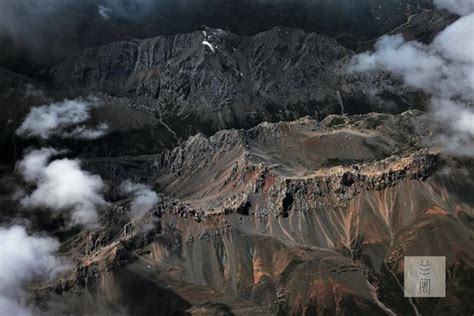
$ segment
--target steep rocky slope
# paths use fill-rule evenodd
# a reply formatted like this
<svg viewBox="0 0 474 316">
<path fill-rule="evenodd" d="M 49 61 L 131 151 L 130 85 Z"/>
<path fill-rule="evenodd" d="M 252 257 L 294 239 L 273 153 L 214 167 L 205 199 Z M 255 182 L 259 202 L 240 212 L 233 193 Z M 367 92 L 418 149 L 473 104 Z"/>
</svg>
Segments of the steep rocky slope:
<svg viewBox="0 0 474 316">
<path fill-rule="evenodd" d="M 14 138 L 13 134 L 30 107 L 68 98 L 72 99 L 92 95 L 98 97 L 102 106 L 94 110 L 92 122 L 105 121 L 110 125 L 109 135 L 99 142 L 66 143 L 67 146 L 84 154 L 100 156 L 119 156 L 129 154 L 147 154 L 175 146 L 198 132 L 210 135 L 221 129 L 232 128 L 250 128 L 264 121 L 292 120 L 307 115 L 320 119 L 328 114 L 341 112 L 353 114 L 375 111 L 398 113 L 409 108 L 423 108 L 424 102 L 421 94 L 404 86 L 387 73 L 353 74 L 347 71 L 347 65 L 353 53 L 327 36 L 304 32 L 299 29 L 278 27 L 249 37 L 240 36 L 217 29 L 207 28 L 203 31 L 138 40 L 123 41 L 85 50 L 72 55 L 48 73 L 41 73 L 37 81 L 4 69 L 0 71 L 0 77 L 6 79 L 0 89 L 0 101 L 7 111 L 0 119 L 10 123 L 2 132 L 7 156 L 30 144 Z"/>
<path fill-rule="evenodd" d="M 250 127 L 262 121 L 289 120 L 306 115 L 320 117 L 330 113 L 364 113 L 375 110 L 400 112 L 416 102 L 416 93 L 405 87 L 387 74 L 379 73 L 362 77 L 347 73 L 346 65 L 352 53 L 328 37 L 289 28 L 275 28 L 250 37 L 242 37 L 217 29 L 207 29 L 202 32 L 159 37 L 138 41 L 125 41 L 90 49 L 70 57 L 52 71 L 53 78 L 59 90 L 72 89 L 74 94 L 101 92 L 112 96 L 106 102 L 116 102 L 117 98 L 131 99 L 149 109 L 176 133 L 178 137 L 185 138 L 199 131 L 208 134 L 224 128 L 238 127 Z"/>
<path fill-rule="evenodd" d="M 360 116 L 331 116 L 321 122 L 306 118 L 293 122 L 265 123 L 249 130 L 222 131 L 209 138 L 199 135 L 191 138 L 180 147 L 153 157 L 143 157 L 142 163 L 130 163 L 121 174 L 134 173 L 153 183 L 163 193 L 154 209 L 140 218 L 131 216 L 129 200 L 117 201 L 102 217 L 103 228 L 95 232 L 83 232 L 65 239 L 62 250 L 75 260 L 76 268 L 56 283 L 36 288 L 37 295 L 51 299 L 51 304 L 42 307 L 52 313 L 69 312 L 99 312 L 103 314 L 156 314 L 189 313 L 197 315 L 220 314 L 263 315 L 273 314 L 402 315 L 455 313 L 464 315 L 474 310 L 469 298 L 469 282 L 474 272 L 473 200 L 469 194 L 474 188 L 471 163 L 444 155 L 436 148 L 428 149 L 424 144 L 431 137 L 429 120 L 424 113 L 411 111 L 398 115 L 372 114 Z M 447 297 L 430 301 L 403 298 L 402 281 L 403 255 L 442 255 L 447 257 Z M 114 162 L 94 159 L 89 161 L 89 167 L 109 178 L 107 165 Z"/>
</svg>

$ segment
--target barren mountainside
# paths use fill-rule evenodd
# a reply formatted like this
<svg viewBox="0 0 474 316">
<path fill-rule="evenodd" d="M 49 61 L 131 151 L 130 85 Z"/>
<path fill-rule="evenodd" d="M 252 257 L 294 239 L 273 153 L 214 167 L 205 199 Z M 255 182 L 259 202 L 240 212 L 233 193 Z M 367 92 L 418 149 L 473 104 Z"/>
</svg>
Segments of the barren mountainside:
<svg viewBox="0 0 474 316">
<path fill-rule="evenodd" d="M 243 37 L 218 29 L 208 29 L 192 33 L 118 42 L 85 50 L 69 57 L 52 69 L 39 82 L 20 75 L 10 76 L 11 72 L 5 69 L 0 72 L 0 76 L 7 78 L 2 96 L 13 123 L 8 127 L 13 128 L 22 120 L 31 103 L 48 101 L 47 95 L 56 100 L 94 95 L 100 98 L 101 107 L 95 110 L 94 121 L 106 120 L 111 127 L 105 142 L 88 149 L 88 153 L 103 156 L 149 153 L 175 146 L 196 133 L 211 135 L 220 129 L 235 128 L 250 128 L 263 121 L 293 120 L 306 115 L 321 119 L 332 113 L 360 114 L 375 111 L 399 113 L 410 108 L 423 108 L 425 104 L 424 95 L 402 84 L 398 79 L 385 72 L 359 74 L 348 72 L 349 60 L 355 54 L 329 37 L 292 28 L 277 27 L 253 36 Z M 47 94 L 24 93 L 28 86 L 31 91 L 44 90 Z M 5 133 L 14 133 L 10 128 Z M 11 149 L 12 143 L 5 146 Z"/>
<path fill-rule="evenodd" d="M 154 210 L 139 220 L 127 219 L 130 203 L 122 200 L 102 215 L 103 230 L 81 234 L 65 242 L 65 250 L 79 261 L 78 267 L 65 279 L 49 286 L 56 289 L 52 299 L 66 300 L 57 311 L 93 311 L 103 313 L 155 313 L 158 305 L 162 315 L 186 311 L 200 315 L 228 313 L 260 315 L 273 314 L 389 314 L 442 313 L 447 310 L 461 314 L 470 309 L 468 294 L 473 268 L 473 202 L 468 193 L 474 188 L 471 179 L 472 166 L 464 161 L 454 160 L 435 150 L 427 150 L 420 141 L 431 130 L 426 115 L 415 111 L 396 115 L 374 114 L 358 116 L 331 116 L 321 122 L 306 118 L 287 123 L 261 124 L 253 129 L 221 131 L 209 138 L 199 135 L 192 137 L 182 146 L 154 157 L 146 157 L 139 165 L 123 158 L 120 164 L 135 174 L 144 174 L 163 195 Z M 448 296 L 428 305 L 404 300 L 401 282 L 403 255 L 448 254 L 447 261 Z M 110 161 L 93 159 L 89 163 L 93 169 L 105 171 Z M 136 286 L 144 296 L 130 293 L 128 288 Z M 75 299 L 77 291 L 88 298 L 80 303 Z M 390 292 L 389 296 L 376 294 Z"/>
<path fill-rule="evenodd" d="M 44 2 L 31 0 L 0 3 L 0 209 L 0 315 L 281 315 L 474 315 L 474 168 L 470 77 L 469 50 L 460 41 L 442 41 L 454 31 L 444 31 L 473 15 L 461 15 L 472 6 L 452 7 L 460 1 L 404 0 L 231 1 L 51 0 Z M 440 256 L 446 258 L 446 297 L 407 297 L 404 287 L 407 256 Z M 362 57 L 365 64 L 355 71 Z"/>
<path fill-rule="evenodd" d="M 153 111 L 179 135 L 186 137 L 198 131 L 210 133 L 228 127 L 250 127 L 261 121 L 287 120 L 306 115 L 316 117 L 331 113 L 358 113 L 382 109 L 396 112 L 407 108 L 416 94 L 385 73 L 372 74 L 361 80 L 355 75 L 348 74 L 346 69 L 352 52 L 328 37 L 291 28 L 277 27 L 250 37 L 242 37 L 217 29 L 209 29 L 199 32 L 134 41 L 119 42 L 87 50 L 70 57 L 52 71 L 53 80 L 61 90 L 76 89 L 92 92 L 102 92 L 115 97 L 127 97 Z M 186 123 L 196 129 L 180 131 Z"/>
</svg>

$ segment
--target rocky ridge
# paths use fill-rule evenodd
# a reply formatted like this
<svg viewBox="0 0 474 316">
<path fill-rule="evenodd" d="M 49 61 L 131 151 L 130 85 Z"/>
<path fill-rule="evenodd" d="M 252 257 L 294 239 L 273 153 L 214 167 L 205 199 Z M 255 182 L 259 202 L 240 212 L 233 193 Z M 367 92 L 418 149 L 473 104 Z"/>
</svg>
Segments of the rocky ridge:
<svg viewBox="0 0 474 316">
<path fill-rule="evenodd" d="M 400 111 L 408 108 L 416 98 L 416 93 L 385 73 L 370 74 L 361 78 L 357 75 L 347 73 L 346 66 L 352 52 L 328 37 L 291 28 L 278 27 L 249 37 L 241 37 L 223 30 L 206 28 L 204 31 L 170 36 L 159 36 L 151 39 L 124 41 L 86 50 L 69 57 L 52 71 L 53 80 L 61 91 L 72 89 L 73 93 L 104 93 L 112 96 L 133 99 L 150 109 L 181 138 L 186 138 L 196 132 L 211 134 L 220 129 L 250 127 L 263 121 L 290 120 L 306 115 L 321 117 L 329 113 L 363 113 L 373 110 Z M 182 130 L 183 125 L 189 126 L 190 130 Z"/>
<path fill-rule="evenodd" d="M 264 123 L 252 129 L 223 131 L 209 138 L 199 135 L 189 139 L 183 146 L 148 159 L 143 172 L 163 192 L 157 205 L 142 218 L 130 218 L 129 201 L 120 201 L 102 215 L 103 228 L 95 232 L 83 232 L 64 244 L 65 251 L 76 260 L 77 268 L 63 280 L 38 292 L 71 302 L 70 307 L 62 307 L 61 311 L 102 308 L 110 313 L 108 309 L 97 302 L 96 294 L 107 302 L 119 302 L 126 315 L 131 305 L 142 304 L 140 311 L 146 312 L 146 306 L 154 306 L 148 298 L 130 298 L 126 288 L 130 278 L 150 281 L 150 291 L 161 294 L 165 288 L 170 290 L 159 303 L 165 314 L 171 312 L 218 314 L 227 309 L 229 313 L 254 315 L 308 313 L 363 314 L 371 310 L 374 314 L 413 313 L 415 309 L 432 312 L 448 309 L 458 311 L 469 310 L 469 304 L 453 304 L 465 300 L 461 293 L 450 290 L 464 285 L 474 268 L 472 219 L 474 214 L 471 203 L 463 191 L 473 189 L 474 183 L 460 173 L 472 171 L 468 164 L 453 159 L 436 150 L 427 150 L 422 142 L 429 134 L 424 113 L 413 111 L 398 115 L 330 116 L 321 123 L 305 117 L 295 122 Z M 452 280 L 447 298 L 429 306 L 406 302 L 399 284 L 403 256 L 414 252 L 435 255 L 447 252 L 448 279 Z M 354 147 L 347 150 L 360 154 L 358 161 L 333 161 L 331 155 L 345 138 Z M 324 160 L 295 150 L 300 145 L 308 151 L 327 156 Z M 273 163 L 281 155 L 288 163 L 304 159 L 293 165 L 279 166 Z M 74 303 L 74 295 L 89 292 L 86 302 Z M 275 154 L 262 155 L 263 148 L 275 148 Z M 314 141 L 336 136 L 329 144 Z M 293 160 L 288 160 L 285 152 L 289 145 Z M 368 144 L 372 156 L 362 150 Z M 394 294 L 389 297 L 382 295 L 386 290 Z M 302 146 L 309 139 L 311 147 Z M 57 294 L 51 295 L 51 286 Z"/>
</svg>

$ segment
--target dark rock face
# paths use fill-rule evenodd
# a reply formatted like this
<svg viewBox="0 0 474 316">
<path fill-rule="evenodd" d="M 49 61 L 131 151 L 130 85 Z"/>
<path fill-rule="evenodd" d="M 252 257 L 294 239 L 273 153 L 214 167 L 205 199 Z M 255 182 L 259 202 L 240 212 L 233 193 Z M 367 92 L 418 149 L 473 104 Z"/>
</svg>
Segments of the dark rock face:
<svg viewBox="0 0 474 316">
<path fill-rule="evenodd" d="M 363 113 L 376 110 L 391 111 L 401 111 L 407 109 L 409 100 L 413 100 L 414 93 L 383 72 L 362 77 L 347 73 L 346 64 L 353 53 L 328 37 L 290 28 L 275 28 L 250 37 L 242 37 L 216 29 L 173 36 L 164 36 L 138 41 L 120 42 L 88 50 L 74 55 L 53 70 L 54 83 L 62 90 L 71 90 L 75 93 L 102 92 L 116 97 L 139 98 L 144 105 L 154 111 L 180 137 L 186 137 L 200 131 L 208 134 L 224 128 L 237 127 L 250 127 L 262 121 L 288 120 L 307 115 L 316 117 L 343 111 L 350 113 Z"/>
<path fill-rule="evenodd" d="M 75 98 L 93 94 L 100 98 L 102 107 L 92 113 L 95 120 L 108 122 L 112 132 L 94 146 L 79 143 L 65 144 L 84 154 L 83 149 L 91 156 L 120 156 L 134 154 L 149 154 L 178 145 L 182 141 L 199 132 L 208 135 L 225 128 L 250 128 L 264 121 L 293 120 L 306 115 L 318 119 L 332 113 L 400 112 L 408 108 L 422 106 L 423 102 L 418 93 L 406 87 L 386 73 L 352 74 L 347 71 L 347 65 L 353 53 L 327 36 L 304 32 L 297 29 L 279 27 L 250 37 L 240 36 L 217 29 L 206 29 L 201 32 L 157 37 L 143 40 L 128 40 L 88 49 L 70 56 L 46 75 L 38 76 L 43 80 L 36 80 L 4 70 L 0 74 L 7 78 L 0 87 L 0 100 L 9 114 L 5 116 L 5 121 L 12 119 L 10 126 L 1 133 L 7 151 L 6 160 L 19 148 L 26 146 L 19 140 L 12 142 L 14 129 L 19 125 L 29 106 L 66 98 Z M 43 98 L 24 96 L 29 86 L 44 90 Z"/>
<path fill-rule="evenodd" d="M 47 102 L 93 94 L 102 99 L 104 106 L 98 110 L 97 119 L 109 121 L 111 133 L 93 146 L 87 143 L 63 144 L 82 154 L 98 156 L 113 156 L 149 154 L 175 146 L 188 137 L 199 132 L 209 135 L 223 128 L 250 128 L 263 121 L 293 120 L 305 115 L 318 119 L 330 113 L 366 113 L 371 111 L 386 112 L 400 112 L 409 108 L 424 108 L 424 97 L 407 88 L 386 73 L 355 75 L 347 73 L 345 67 L 353 52 L 340 45 L 346 35 L 325 33 L 336 38 L 305 32 L 294 28 L 276 27 L 254 35 L 237 35 L 217 29 L 207 29 L 203 32 L 163 36 L 142 40 L 124 40 L 77 53 L 63 61 L 50 72 L 30 73 L 35 80 L 1 68 L 0 101 L 5 112 L 0 117 L 0 122 L 11 122 L 0 134 L 0 141 L 5 149 L 1 159 L 8 162 L 23 148 L 32 144 L 13 139 L 14 131 L 31 106 Z M 362 49 L 369 49 L 373 43 L 358 33 L 367 27 L 367 31 L 375 31 L 371 23 L 386 24 L 387 30 L 394 27 L 408 38 L 430 38 L 456 17 L 436 10 L 423 10 L 428 3 L 417 1 L 419 6 L 411 5 L 411 1 L 386 4 L 379 8 L 380 4 L 369 1 L 365 5 L 351 3 L 342 7 L 342 16 L 348 16 L 353 23 L 366 25 L 360 29 L 350 29 L 359 35 L 350 40 Z M 333 10 L 325 11 L 324 7 L 336 4 L 321 1 L 313 4 L 317 14 L 334 14 Z M 43 90 L 45 95 L 24 97 L 28 86 Z M 366 9 L 373 13 L 367 21 L 352 20 L 352 15 L 362 14 Z M 312 22 L 326 24 L 332 28 L 337 20 L 325 22 L 316 19 Z M 279 11 L 278 4 L 271 4 L 268 12 Z M 389 19 L 379 18 L 389 12 L 396 14 Z M 405 24 L 399 25 L 409 14 L 414 14 Z M 248 34 L 241 30 L 232 28 L 238 34 Z M 203 41 L 215 46 L 214 52 Z M 136 32 L 132 36 L 152 34 Z M 308 32 L 319 28 L 304 27 Z M 283 10 L 283 17 L 292 14 Z M 349 10 L 354 4 L 359 10 Z M 235 8 L 230 11 L 236 14 L 240 11 Z M 312 14 L 310 9 L 301 14 Z M 344 30 L 346 23 L 341 23 L 340 27 Z M 255 3 L 263 8 L 267 4 Z"/>
</svg>

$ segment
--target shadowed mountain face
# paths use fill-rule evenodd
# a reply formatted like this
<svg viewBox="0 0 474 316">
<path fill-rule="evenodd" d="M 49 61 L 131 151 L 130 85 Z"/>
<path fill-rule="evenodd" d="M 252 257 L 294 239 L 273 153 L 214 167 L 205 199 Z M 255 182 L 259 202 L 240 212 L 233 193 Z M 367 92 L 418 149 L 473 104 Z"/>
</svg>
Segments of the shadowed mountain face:
<svg viewBox="0 0 474 316">
<path fill-rule="evenodd" d="M 57 100 L 92 95 L 99 97 L 101 106 L 94 111 L 93 120 L 109 122 L 111 132 L 105 141 L 96 142 L 94 146 L 71 144 L 80 150 L 86 149 L 89 154 L 112 156 L 132 154 L 147 154 L 176 145 L 197 133 L 212 134 L 221 129 L 234 128 L 249 128 L 263 121 L 293 120 L 306 115 L 320 119 L 331 113 L 359 114 L 374 111 L 397 113 L 412 108 L 424 108 L 423 95 L 405 85 L 387 73 L 381 72 L 362 74 L 350 73 L 347 68 L 352 52 L 327 36 L 304 32 L 299 29 L 278 27 L 249 37 L 239 36 L 216 28 L 192 33 L 157 37 L 151 39 L 122 41 L 90 49 L 74 54 L 50 70 L 48 75 L 37 81 L 2 69 L 0 76 L 6 78 L 2 96 L 5 107 L 10 113 L 4 117 L 5 122 L 11 120 L 5 132 L 6 148 L 13 148 L 11 141 L 13 129 L 17 127 L 32 104 L 48 101 L 47 96 Z M 44 94 L 25 94 L 29 90 L 44 89 Z M 17 146 L 23 146 L 18 139 Z"/>
<path fill-rule="evenodd" d="M 207 29 L 201 32 L 136 41 L 120 42 L 88 50 L 74 55 L 52 70 L 53 81 L 58 90 L 72 89 L 73 93 L 102 92 L 112 96 L 111 103 L 117 98 L 138 99 L 143 106 L 154 112 L 182 139 L 199 132 L 212 133 L 220 129 L 235 127 L 250 127 L 262 121 L 289 120 L 306 115 L 317 117 L 336 112 L 362 113 L 380 109 L 395 112 L 406 109 L 416 95 L 387 74 L 381 73 L 368 75 L 360 81 L 357 75 L 347 73 L 347 63 L 353 53 L 328 37 L 295 29 L 276 28 L 250 37 L 241 37 L 216 29 Z"/>
<path fill-rule="evenodd" d="M 23 224 L 31 234 L 52 236 L 59 241 L 57 254 L 69 264 L 52 278 L 31 278 L 22 283 L 17 298 L 0 285 L 0 302 L 9 298 L 40 315 L 473 315 L 474 249 L 474 188 L 472 159 L 455 157 L 438 146 L 438 126 L 426 110 L 427 96 L 386 72 L 352 73 L 347 68 L 356 50 L 371 48 L 379 35 L 403 33 L 406 38 L 429 41 L 457 16 L 431 8 L 431 1 L 418 0 L 216 1 L 127 0 L 99 2 L 91 0 L 55 2 L 59 6 L 30 15 L 23 1 L 15 2 L 30 37 L 5 35 L 0 22 L 0 42 L 9 46 L 0 53 L 0 148 L 0 228 Z M 404 256 L 446 256 L 446 298 L 404 298 Z M 90 196 L 101 202 L 95 227 L 71 224 L 69 204 L 44 203 L 35 208 L 27 205 L 29 194 L 46 184 L 55 190 L 41 190 L 37 200 L 54 191 L 56 200 L 80 196 L 83 177 L 99 181 L 104 192 L 90 192 L 71 207 L 87 205 Z M 42 131 L 57 120 L 76 120 L 80 124 L 47 130 L 48 137 L 29 137 L 16 132 L 32 109 L 43 105 L 36 128 Z M 42 159 L 24 162 L 32 147 L 52 152 L 51 163 L 38 172 L 26 173 L 40 163 Z M 108 132 L 97 140 L 68 137 L 106 122 Z M 91 111 L 84 114 L 76 108 L 69 119 L 60 116 L 63 99 L 70 99 Z M 82 168 L 72 176 L 58 169 L 66 184 L 57 185 L 52 168 L 60 163 Z M 123 189 L 128 179 L 141 184 L 138 191 Z M 151 196 L 153 202 L 143 210 L 139 206 Z M 46 19 L 51 23 L 43 28 L 37 22 Z M 38 37 L 29 45 L 24 39 Z M 94 181 L 86 189 L 94 190 Z"/>
<path fill-rule="evenodd" d="M 27 63 L 0 66 L 0 101 L 5 115 L 0 115 L 0 121 L 5 127 L 0 134 L 3 161 L 9 161 L 33 142 L 14 139 L 14 133 L 31 106 L 72 98 L 94 95 L 100 98 L 102 106 L 93 111 L 93 120 L 109 122 L 110 132 L 103 141 L 93 143 L 54 141 L 84 153 L 100 156 L 150 154 L 165 148 L 171 148 L 198 132 L 210 135 L 223 128 L 250 128 L 263 121 L 293 120 L 306 115 L 320 119 L 331 113 L 361 114 L 373 111 L 396 113 L 412 108 L 425 108 L 425 99 L 421 93 L 405 86 L 388 73 L 352 74 L 347 72 L 347 64 L 354 53 L 338 39 L 293 28 L 273 27 L 271 19 L 263 15 L 262 29 L 274 28 L 260 32 L 257 27 L 253 35 L 231 28 L 236 33 L 199 26 L 200 31 L 190 33 L 162 36 L 142 40 L 132 39 L 119 32 L 84 22 L 85 29 L 101 30 L 100 35 L 114 33 L 121 41 L 77 52 L 63 60 L 49 63 L 50 67 L 39 72 L 28 71 L 29 76 L 20 74 Z M 348 6 L 336 6 L 342 15 L 361 14 L 371 7 L 377 18 L 368 15 L 363 23 L 387 23 L 387 32 L 403 32 L 408 38 L 429 39 L 456 17 L 433 9 L 421 10 L 425 5 L 424 1 L 411 5 L 389 3 L 382 5 L 370 2 L 363 5 L 350 1 Z M 370 47 L 374 38 L 357 35 L 362 47 Z M 267 7 L 287 6 L 287 2 L 255 3 Z M 182 3 L 177 7 L 198 14 L 203 12 Z M 96 19 L 102 23 L 115 23 L 114 16 L 107 20 L 102 20 L 97 12 L 93 11 Z M 207 11 L 229 22 L 223 11 Z M 378 17 L 393 9 L 395 13 L 389 18 Z M 331 7 L 338 2 L 324 2 L 318 4 Z M 359 23 L 362 19 L 351 18 L 348 23 Z M 75 11 L 69 7 L 61 18 Z M 53 47 L 48 47 L 48 56 L 53 57 Z M 311 14 L 312 10 L 301 10 L 302 14 Z M 173 19 L 174 23 L 193 20 Z M 64 34 L 64 41 L 75 39 Z M 97 6 L 89 5 L 88 10 L 96 10 Z M 59 27 L 54 29 L 67 31 L 72 29 Z M 292 11 L 283 11 L 286 15 L 293 16 Z M 215 5 L 232 5 L 226 1 Z M 369 27 L 368 30 L 377 31 L 379 27 Z M 257 22 L 249 17 L 243 21 Z M 83 10 L 80 18 L 87 17 Z M 320 19 L 308 19 L 316 23 Z M 349 31 L 341 24 L 341 30 Z M 66 45 L 75 51 L 74 45 Z M 65 43 L 61 40 L 48 42 Z M 142 38 L 149 33 L 140 33 Z M 288 21 L 282 25 L 293 25 Z M 161 32 L 150 31 L 150 35 Z M 327 12 L 319 9 L 313 12 Z M 338 30 L 334 25 L 329 29 Z"/>
</svg>

